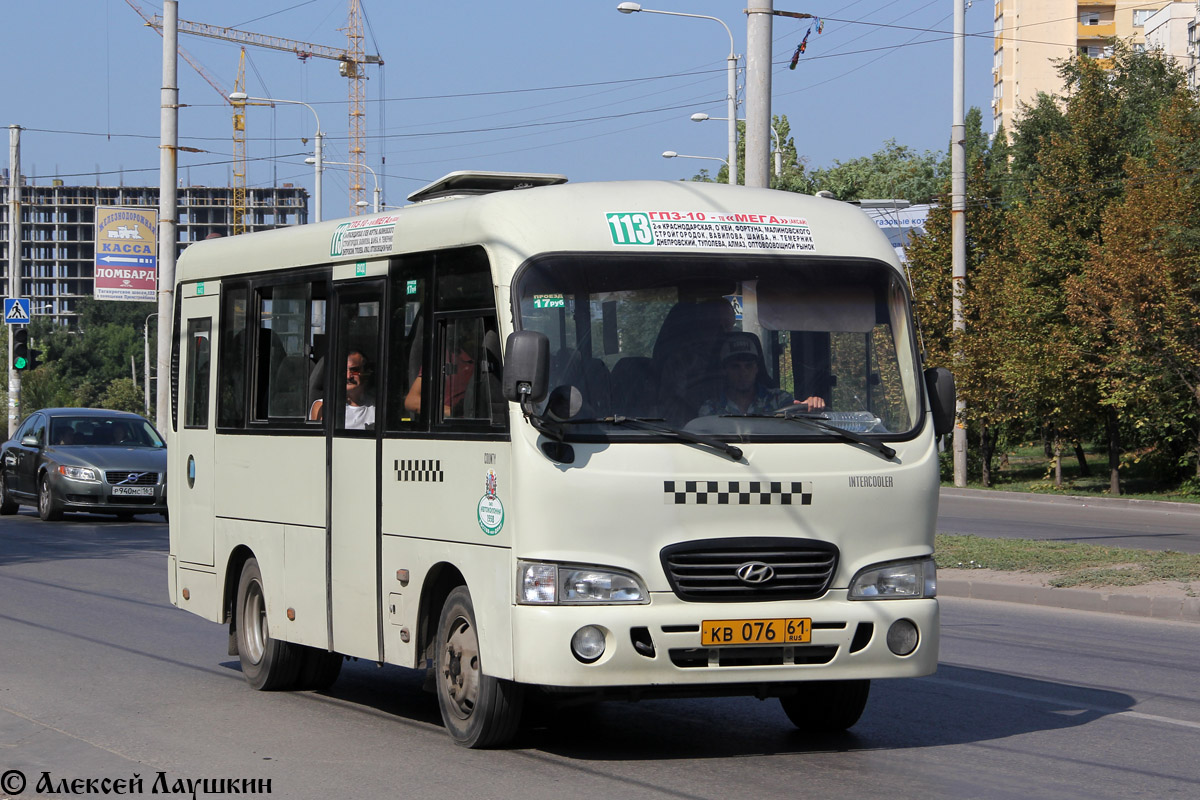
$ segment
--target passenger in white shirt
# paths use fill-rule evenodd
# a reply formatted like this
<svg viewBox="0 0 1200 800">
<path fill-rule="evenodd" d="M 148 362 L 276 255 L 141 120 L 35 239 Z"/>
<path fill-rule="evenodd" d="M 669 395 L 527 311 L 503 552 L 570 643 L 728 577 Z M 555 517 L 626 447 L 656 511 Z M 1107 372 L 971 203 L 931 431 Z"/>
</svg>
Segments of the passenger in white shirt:
<svg viewBox="0 0 1200 800">
<path fill-rule="evenodd" d="M 354 350 L 347 355 L 346 380 L 346 402 L 344 428 L 350 430 L 363 430 L 373 428 L 375 421 L 375 400 L 371 385 L 373 370 L 369 361 L 362 352 Z M 316 400 L 310 411 L 310 419 L 318 420 L 322 418 L 323 400 Z"/>
</svg>

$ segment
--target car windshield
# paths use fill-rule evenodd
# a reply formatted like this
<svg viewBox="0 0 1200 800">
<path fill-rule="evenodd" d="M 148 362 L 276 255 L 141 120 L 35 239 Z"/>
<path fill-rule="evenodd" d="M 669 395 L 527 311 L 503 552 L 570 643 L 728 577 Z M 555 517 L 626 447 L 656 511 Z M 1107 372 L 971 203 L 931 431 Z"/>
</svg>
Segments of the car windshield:
<svg viewBox="0 0 1200 800">
<path fill-rule="evenodd" d="M 897 271 L 882 262 L 781 257 L 662 257 L 550 256 L 528 264 L 513 283 L 522 329 L 544 332 L 551 344 L 550 393 L 537 411 L 553 419 L 570 423 L 568 436 L 612 435 L 655 436 L 652 431 L 634 431 L 612 419 L 617 416 L 659 421 L 683 430 L 742 440 L 827 437 L 830 425 L 853 433 L 895 438 L 911 435 L 919 422 L 919 381 L 907 296 Z M 794 417 L 817 419 L 825 425 L 805 425 Z"/>
<path fill-rule="evenodd" d="M 51 419 L 50 434 L 51 446 L 104 446 L 164 448 L 165 444 L 148 420 L 136 418 L 60 417 Z"/>
</svg>

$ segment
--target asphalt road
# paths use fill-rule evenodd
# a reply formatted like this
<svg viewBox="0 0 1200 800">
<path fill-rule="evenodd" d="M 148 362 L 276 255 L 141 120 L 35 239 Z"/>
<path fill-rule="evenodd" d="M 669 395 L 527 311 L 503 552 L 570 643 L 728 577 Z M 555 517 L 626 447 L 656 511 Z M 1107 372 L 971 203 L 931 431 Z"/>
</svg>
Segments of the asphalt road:
<svg viewBox="0 0 1200 800">
<path fill-rule="evenodd" d="M 768 798 L 885 796 L 893 798 L 1101 798 L 1200 797 L 1200 684 L 1195 679 L 1197 632 L 1193 625 L 944 598 L 942 663 L 936 676 L 908 681 L 876 682 L 864 719 L 848 735 L 816 740 L 794 730 L 775 701 L 732 699 L 607 704 L 531 726 L 511 749 L 479 753 L 455 747 L 441 729 L 435 699 L 421 691 L 421 675 L 402 669 L 352 661 L 330 692 L 261 693 L 250 690 L 226 649 L 224 629 L 169 606 L 165 596 L 166 525 L 150 521 L 125 524 L 69 515 L 64 523 L 43 523 L 26 514 L 0 519 L 0 774 L 11 793 L 20 771 L 29 798 L 46 771 L 52 780 L 140 778 L 147 795 L 162 772 L 168 789 L 189 778 L 271 780 L 271 796 L 291 798 L 384 797 L 554 798 L 576 795 L 640 798 Z"/>
<path fill-rule="evenodd" d="M 1146 502 L 1104 498 L 1045 497 L 1018 493 L 943 488 L 941 492 L 937 529 L 939 533 L 971 534 L 988 537 L 1065 541 L 1148 550 L 1173 550 L 1186 553 L 1200 553 L 1200 505 Z"/>
</svg>

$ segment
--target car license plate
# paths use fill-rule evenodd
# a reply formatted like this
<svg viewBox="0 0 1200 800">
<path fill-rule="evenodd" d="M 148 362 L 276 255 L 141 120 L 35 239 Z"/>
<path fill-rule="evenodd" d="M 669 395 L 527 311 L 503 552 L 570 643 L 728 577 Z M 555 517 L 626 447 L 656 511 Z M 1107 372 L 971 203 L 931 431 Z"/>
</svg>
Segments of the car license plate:
<svg viewBox="0 0 1200 800">
<path fill-rule="evenodd" d="M 155 487 L 120 486 L 111 487 L 113 496 L 154 496 Z"/>
<path fill-rule="evenodd" d="M 789 618 L 787 619 L 755 619 L 703 621 L 702 626 L 701 646 L 763 644 L 802 644 L 811 642 L 811 618 Z"/>
</svg>

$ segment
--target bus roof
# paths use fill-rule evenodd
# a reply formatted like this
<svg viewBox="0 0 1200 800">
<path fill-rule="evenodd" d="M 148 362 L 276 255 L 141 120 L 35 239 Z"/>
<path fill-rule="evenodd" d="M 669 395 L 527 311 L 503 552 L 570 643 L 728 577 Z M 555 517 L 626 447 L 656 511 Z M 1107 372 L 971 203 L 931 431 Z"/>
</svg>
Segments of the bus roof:
<svg viewBox="0 0 1200 800">
<path fill-rule="evenodd" d="M 548 185 L 464 196 L 446 196 L 379 213 L 200 242 L 190 245 L 179 259 L 175 281 L 212 280 L 245 273 L 382 259 L 392 255 L 481 244 L 491 255 L 499 284 L 507 284 L 513 270 L 531 256 L 546 252 L 788 254 L 808 256 L 873 258 L 901 269 L 889 240 L 859 208 L 838 201 L 790 192 L 700 182 L 623 181 Z"/>
</svg>

